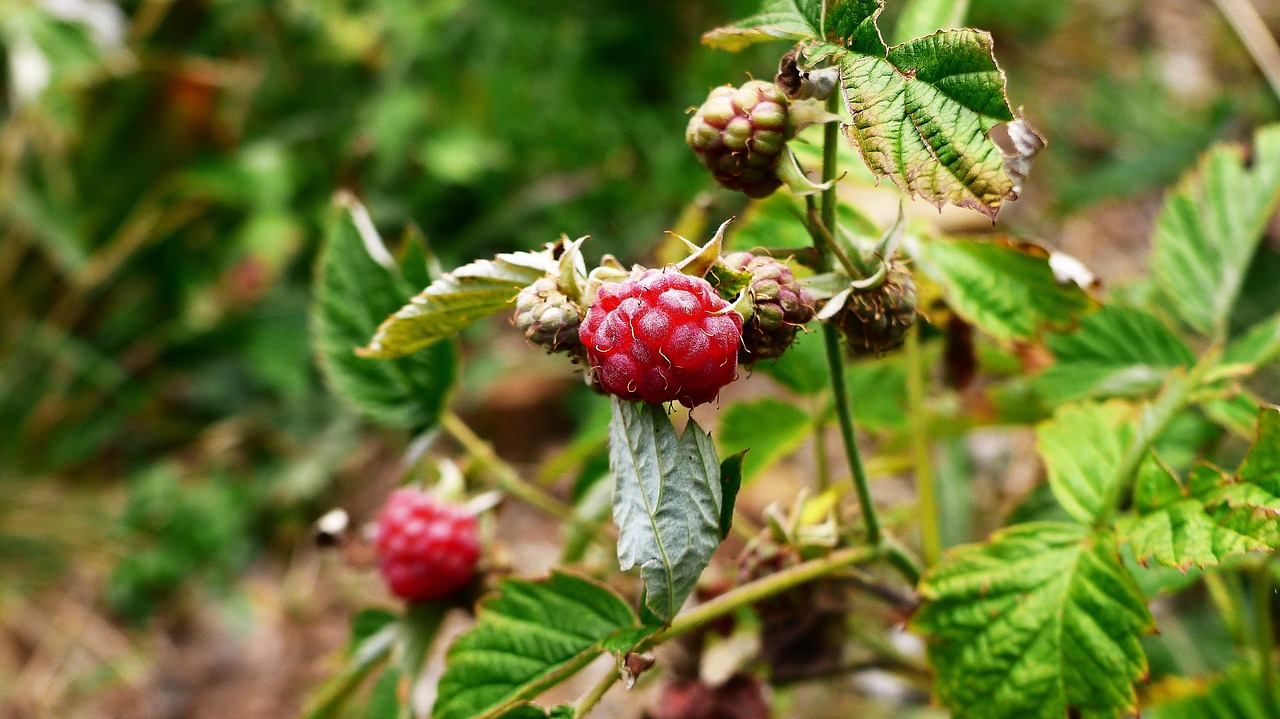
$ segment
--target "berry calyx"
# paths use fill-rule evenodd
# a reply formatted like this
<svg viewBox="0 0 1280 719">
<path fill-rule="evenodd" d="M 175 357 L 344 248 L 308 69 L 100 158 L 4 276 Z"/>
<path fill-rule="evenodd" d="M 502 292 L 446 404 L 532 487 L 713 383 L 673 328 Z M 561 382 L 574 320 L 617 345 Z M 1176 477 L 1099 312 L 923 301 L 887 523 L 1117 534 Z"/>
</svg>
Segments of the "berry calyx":
<svg viewBox="0 0 1280 719">
<path fill-rule="evenodd" d="M 727 85 L 713 89 L 704 103 L 694 114 L 686 128 L 686 142 L 712 174 L 716 181 L 727 189 L 741 191 L 749 197 L 758 198 L 768 196 L 783 183 L 775 171 L 793 129 L 789 116 L 789 102 L 785 93 L 774 83 L 752 80 L 737 88 Z"/>
<path fill-rule="evenodd" d="M 515 323 L 530 342 L 545 348 L 550 352 L 571 352 L 580 347 L 578 329 L 585 313 L 582 307 L 560 291 L 555 280 L 549 275 L 524 288 L 517 296 L 516 305 Z"/>
<path fill-rule="evenodd" d="M 736 377 L 737 353 L 742 337 L 743 321 L 704 279 L 683 274 L 673 268 L 663 270 L 651 269 L 634 278 L 601 287 L 579 330 L 589 362 L 604 391 L 624 399 L 660 403 L 676 400 L 690 408 L 716 399 L 720 389 Z"/>
<path fill-rule="evenodd" d="M 731 268 L 752 273 L 749 289 L 754 301 L 753 315 L 744 327 L 742 348 L 739 353 L 739 362 L 746 364 L 780 357 L 794 341 L 800 326 L 812 320 L 816 314 L 815 301 L 811 293 L 797 281 L 787 264 L 766 255 L 757 255 L 747 252 L 738 252 L 726 256 L 724 260 Z"/>
<path fill-rule="evenodd" d="M 376 545 L 381 572 L 392 593 L 406 600 L 418 602 L 439 599 L 454 593 L 472 583 L 480 552 L 476 521 L 474 516 L 460 507 L 448 504 L 420 490 L 403 488 L 391 493 L 378 518 Z"/>
<path fill-rule="evenodd" d="M 851 352 L 856 356 L 881 354 L 898 347 L 904 342 L 907 333 L 916 321 L 916 289 L 909 270 L 903 263 L 893 259 L 889 264 L 884 282 L 872 289 L 852 293 L 842 308 L 831 320 L 841 331 Z"/>
</svg>

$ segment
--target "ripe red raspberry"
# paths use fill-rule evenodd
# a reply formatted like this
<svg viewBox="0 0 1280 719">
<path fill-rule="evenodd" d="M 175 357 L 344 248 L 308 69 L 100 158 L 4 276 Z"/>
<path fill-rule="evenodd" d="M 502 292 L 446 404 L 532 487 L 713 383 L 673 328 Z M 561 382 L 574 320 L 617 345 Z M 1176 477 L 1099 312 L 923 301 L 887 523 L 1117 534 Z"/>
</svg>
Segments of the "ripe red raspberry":
<svg viewBox="0 0 1280 719">
<path fill-rule="evenodd" d="M 741 316 L 728 309 L 730 305 L 705 281 L 670 268 L 663 270 L 650 269 L 639 277 L 601 287 L 579 330 L 590 363 L 605 391 L 624 399 L 660 403 L 677 400 L 689 408 L 714 400 L 720 389 L 734 379 L 743 324 Z"/>
<path fill-rule="evenodd" d="M 381 571 L 393 594 L 410 601 L 425 601 L 442 598 L 464 587 L 472 580 L 479 555 L 479 545 L 475 517 L 461 508 L 444 503 L 428 494 L 415 489 L 402 488 L 390 495 L 378 519 L 377 546 Z"/>
</svg>

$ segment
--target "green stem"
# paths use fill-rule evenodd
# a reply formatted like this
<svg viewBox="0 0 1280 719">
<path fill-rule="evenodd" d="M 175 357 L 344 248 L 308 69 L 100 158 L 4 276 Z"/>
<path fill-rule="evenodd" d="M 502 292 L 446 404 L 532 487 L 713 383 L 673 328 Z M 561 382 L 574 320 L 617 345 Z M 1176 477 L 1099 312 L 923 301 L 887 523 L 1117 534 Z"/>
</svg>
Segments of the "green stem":
<svg viewBox="0 0 1280 719">
<path fill-rule="evenodd" d="M 828 364 L 830 371 L 834 405 L 839 423 L 843 445 L 859 500 L 868 540 L 871 545 L 878 545 L 882 538 L 880 524 L 870 491 L 869 480 L 857 444 L 851 407 L 848 398 L 844 375 L 841 343 L 838 331 L 833 325 L 825 324 L 823 330 Z"/>
<path fill-rule="evenodd" d="M 1270 564 L 1278 555 L 1273 553 L 1255 570 L 1254 587 L 1255 632 L 1257 637 L 1260 666 L 1260 682 L 1263 702 L 1268 719 L 1280 719 L 1280 707 L 1278 703 L 1275 661 L 1275 632 L 1272 617 L 1273 578 Z"/>
<path fill-rule="evenodd" d="M 1280 96 L 1280 47 L 1267 25 L 1254 6 L 1247 0 L 1214 0 L 1250 54 L 1277 96 Z"/>
<path fill-rule="evenodd" d="M 812 199 L 808 197 L 809 203 L 809 218 L 812 236 L 820 239 L 831 253 L 833 258 L 839 263 L 849 277 L 857 279 L 865 279 L 870 277 L 873 273 L 860 253 L 856 252 L 852 255 L 846 253 L 845 249 L 834 237 L 828 225 L 819 217 L 812 203 Z"/>
<path fill-rule="evenodd" d="M 600 701 L 603 697 L 617 682 L 619 678 L 618 670 L 611 668 L 605 676 L 574 704 L 574 717 L 582 717 Z"/>
<path fill-rule="evenodd" d="M 881 529 L 869 488 L 869 482 L 856 441 L 851 410 L 843 372 L 843 361 L 838 333 L 834 326 L 826 324 L 823 329 L 834 404 L 841 431 L 842 440 L 852 477 L 858 494 L 868 541 L 874 546 L 881 542 Z M 832 180 L 837 174 L 838 124 L 833 122 L 824 126 L 824 142 L 822 178 L 824 182 Z M 810 222 L 810 233 L 815 246 L 819 253 L 821 270 L 828 271 L 832 268 L 832 250 L 814 223 Z M 834 185 L 823 192 L 820 213 L 821 222 L 828 228 L 834 227 L 836 212 L 836 190 Z M 828 103 L 828 110 L 838 112 L 838 94 L 833 94 Z"/>
<path fill-rule="evenodd" d="M 892 566 L 914 587 L 920 582 L 922 571 L 918 563 L 906 549 L 894 539 L 885 539 L 881 546 L 883 547 L 886 561 Z"/>
<path fill-rule="evenodd" d="M 666 628 L 659 631 L 640 644 L 634 651 L 641 652 L 699 628 L 739 609 L 809 582 L 847 566 L 868 563 L 884 555 L 884 547 L 863 547 L 839 549 L 824 557 L 799 564 L 738 587 L 732 590 L 677 616 Z"/>
<path fill-rule="evenodd" d="M 1212 369 L 1217 361 L 1217 353 L 1207 353 L 1185 376 L 1173 375 L 1165 387 L 1151 404 L 1144 406 L 1132 441 L 1122 457 L 1110 482 L 1095 524 L 1099 528 L 1107 527 L 1113 515 L 1130 492 L 1139 470 L 1148 452 L 1156 440 L 1174 418 L 1188 406 L 1194 393 L 1200 388 L 1204 375 Z"/>
<path fill-rule="evenodd" d="M 601 525 L 585 521 L 576 515 L 572 509 L 544 490 L 523 480 L 511 465 L 499 458 L 490 445 L 481 438 L 455 413 L 448 411 L 441 417 L 441 425 L 480 466 L 481 470 L 492 476 L 499 488 L 526 503 L 566 523 L 571 524 L 598 540 L 604 541 L 607 530 Z"/>
<path fill-rule="evenodd" d="M 922 356 L 919 324 L 909 330 L 905 345 L 905 359 L 907 367 L 907 384 L 912 450 L 915 462 L 915 476 L 921 516 L 921 536 L 923 560 L 926 567 L 935 564 L 941 556 L 941 541 L 939 517 L 934 480 L 931 466 L 927 416 L 925 410 L 925 369 Z"/>
<path fill-rule="evenodd" d="M 822 194 L 821 219 L 824 226 L 834 232 L 836 225 L 836 218 L 837 190 L 833 181 L 837 174 L 838 156 L 839 122 L 829 122 L 824 125 L 822 182 L 833 182 Z M 834 114 L 838 114 L 840 93 L 835 91 L 828 100 L 827 110 Z"/>
<path fill-rule="evenodd" d="M 369 675 L 383 665 L 387 663 L 396 645 L 395 638 L 398 632 L 397 628 L 389 627 L 368 638 L 360 645 L 352 659 L 340 674 L 327 681 L 312 698 L 303 714 L 306 719 L 327 719 L 338 714 Z"/>
</svg>

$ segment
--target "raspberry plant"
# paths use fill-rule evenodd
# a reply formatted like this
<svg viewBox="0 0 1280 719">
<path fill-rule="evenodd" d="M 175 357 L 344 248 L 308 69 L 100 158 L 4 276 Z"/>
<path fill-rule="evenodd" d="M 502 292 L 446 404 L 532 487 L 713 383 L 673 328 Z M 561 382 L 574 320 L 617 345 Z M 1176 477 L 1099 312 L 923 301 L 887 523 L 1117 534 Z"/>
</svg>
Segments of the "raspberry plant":
<svg viewBox="0 0 1280 719">
<path fill-rule="evenodd" d="M 756 199 L 736 227 L 727 222 L 704 244 L 683 240 L 686 257 L 663 267 L 628 266 L 608 255 L 588 269 L 584 237 L 435 272 L 420 240 L 410 235 L 400 258 L 388 252 L 360 204 L 345 194 L 321 265 L 315 319 L 318 347 L 332 388 L 375 421 L 431 437 L 441 429 L 468 454 L 477 481 L 564 521 L 569 534 L 563 567 L 542 578 L 500 574 L 484 518 L 496 495 L 484 494 L 450 510 L 437 541 L 406 541 L 412 519 L 398 505 L 438 506 L 409 489 L 393 496 L 377 537 L 384 572 L 409 606 L 402 616 L 376 612 L 359 616 L 349 667 L 319 694 L 310 716 L 333 716 L 376 669 L 370 716 L 582 717 L 616 684 L 666 674 L 656 717 L 764 716 L 765 685 L 830 675 L 850 665 L 888 668 L 921 682 L 956 718 L 1120 717 L 1280 716 L 1275 686 L 1270 554 L 1280 547 L 1280 410 L 1248 378 L 1280 359 L 1280 316 L 1233 326 L 1251 260 L 1280 199 L 1280 127 L 1259 130 L 1248 164 L 1240 147 L 1218 146 L 1165 200 L 1153 239 L 1152 277 L 1108 299 L 1076 260 L 1020 239 L 943 236 L 929 225 L 903 220 L 880 228 L 838 193 L 857 168 L 929 203 L 969 208 L 991 219 L 1018 193 L 1043 140 L 1010 108 L 988 34 L 948 28 L 890 46 L 882 37 L 879 0 L 769 0 L 761 14 L 705 34 L 706 45 L 733 51 L 760 42 L 787 42 L 776 79 L 714 89 L 689 122 L 686 141 L 720 186 Z M 608 402 L 607 455 L 612 528 L 594 490 L 569 506 L 507 465 L 447 407 L 457 361 L 451 338 L 476 320 L 506 312 L 531 344 L 564 356 Z M 970 428 L 1032 423 L 1047 480 L 981 541 L 968 544 L 938 502 L 933 452 Z M 1202 585 L 1233 635 L 1241 661 L 1223 675 L 1157 689 L 1149 685 L 1148 638 L 1159 626 L 1150 605 Z M 791 503 L 748 518 L 734 508 L 738 492 L 811 435 L 820 447 L 830 420 L 838 424 L 848 481 L 820 462 L 812 485 Z M 906 512 L 876 502 L 855 431 L 881 427 L 907 451 L 918 499 Z M 472 626 L 451 642 L 430 709 L 417 703 L 423 663 L 445 610 L 482 592 Z M 697 660 L 727 632 L 756 632 L 763 644 L 728 681 L 711 687 L 698 675 Z M 607 653 L 618 663 L 572 704 L 543 708 L 538 697 Z M 769 375 L 796 398 L 718 404 L 719 392 L 749 369 Z M 949 25 L 952 3 L 911 2 L 898 31 Z M 727 585 L 704 573 L 731 532 L 749 539 Z M 912 656 L 886 639 L 896 622 L 925 641 L 925 657 Z M 616 554 L 617 572 L 582 561 L 593 542 Z M 675 403 L 720 414 L 715 437 L 682 410 Z M 654 663 L 652 649 L 678 643 L 693 660 Z M 947 387 L 930 382 L 927 361 L 944 356 Z M 986 411 L 958 407 L 955 397 L 985 391 Z M 1254 620 L 1245 620 L 1245 584 L 1253 589 Z M 409 465 L 421 464 L 422 442 L 414 442 Z M 1211 441 L 1186 441 L 1187 425 Z"/>
</svg>

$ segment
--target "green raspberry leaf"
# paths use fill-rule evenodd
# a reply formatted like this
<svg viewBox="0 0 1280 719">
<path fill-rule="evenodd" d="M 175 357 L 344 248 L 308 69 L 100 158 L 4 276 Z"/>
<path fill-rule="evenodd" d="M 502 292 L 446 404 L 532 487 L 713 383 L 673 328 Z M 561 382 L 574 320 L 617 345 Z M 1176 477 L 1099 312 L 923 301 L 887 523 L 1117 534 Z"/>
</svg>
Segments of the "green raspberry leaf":
<svg viewBox="0 0 1280 719">
<path fill-rule="evenodd" d="M 1256 369 L 1269 365 L 1280 360 L 1280 313 L 1256 324 L 1225 348 L 1222 364 L 1244 364 Z"/>
<path fill-rule="evenodd" d="M 400 670 L 394 666 L 389 666 L 383 672 L 373 687 L 364 715 L 365 719 L 400 719 L 400 712 L 399 688 L 401 677 Z"/>
<path fill-rule="evenodd" d="M 710 437 L 692 419 L 679 437 L 661 405 L 628 402 L 611 397 L 613 411 L 610 426 L 610 467 L 615 479 L 613 517 L 619 529 L 618 560 L 623 572 L 639 565 L 644 583 L 646 605 L 660 620 L 669 621 L 682 607 L 721 540 L 720 518 L 723 501 L 719 463 Z"/>
<path fill-rule="evenodd" d="M 1148 671 L 1138 636 L 1153 630 L 1153 620 L 1133 578 L 1120 562 L 1114 535 L 1072 524 L 1041 522 L 1017 526 L 995 533 L 987 543 L 958 547 L 924 577 L 919 590 L 926 601 L 912 623 L 930 636 L 929 657 L 937 672 L 936 692 L 958 719 L 1061 719 L 1074 709 L 1087 719 L 1113 718 L 1137 711 L 1133 683 Z"/>
<path fill-rule="evenodd" d="M 1157 459 L 1154 453 L 1149 453 L 1140 470 L 1134 496 L 1134 511 L 1119 520 L 1117 527 L 1122 537 L 1132 544 L 1135 557 L 1144 567 L 1151 558 L 1163 565 L 1185 571 L 1192 567 L 1215 566 L 1229 556 L 1268 549 L 1280 538 L 1275 520 L 1249 508 L 1232 508 L 1228 500 L 1232 493 L 1227 478 L 1220 470 L 1204 464 L 1196 465 L 1187 486 L 1181 485 L 1171 471 Z"/>
<path fill-rule="evenodd" d="M 1190 327 L 1207 335 L 1222 336 L 1259 241 L 1280 200 L 1280 124 L 1261 129 L 1256 135 L 1251 166 L 1247 166 L 1243 147 L 1219 144 L 1204 155 L 1198 168 L 1187 176 L 1166 198 L 1157 220 L 1153 240 L 1153 279 L 1163 299 Z"/>
<path fill-rule="evenodd" d="M 452 336 L 477 320 L 511 307 L 521 289 L 550 273 L 558 272 L 557 264 L 548 250 L 539 253 L 523 252 L 500 254 L 492 260 L 478 260 L 457 269 L 436 280 L 378 326 L 367 346 L 358 351 L 362 357 L 395 358 L 413 353 Z"/>
<path fill-rule="evenodd" d="M 1125 452 L 1133 441 L 1132 408 L 1120 403 L 1068 405 L 1058 410 L 1052 419 L 1039 425 L 1036 431 L 1038 449 L 1047 467 L 1049 483 L 1056 498 L 1069 515 L 1082 522 L 1091 523 L 1103 510 L 1107 498 L 1117 480 L 1116 472 Z"/>
<path fill-rule="evenodd" d="M 1010 126 L 1009 156 L 989 135 L 997 126 L 1016 122 L 1005 95 L 1005 77 L 993 58 L 991 36 L 973 29 L 944 30 L 891 47 L 885 44 L 875 23 L 883 4 L 861 0 L 831 6 L 823 41 L 804 46 L 803 59 L 806 67 L 828 62 L 841 68 L 841 92 L 852 122 L 844 128 L 850 141 L 878 177 L 888 177 L 905 192 L 922 197 L 940 207 L 948 203 L 970 208 L 994 218 L 1004 200 L 1016 198 L 1031 157 L 1043 147 L 1043 141 L 1022 122 Z"/>
<path fill-rule="evenodd" d="M 587 579 L 556 571 L 544 581 L 503 580 L 498 593 L 480 605 L 476 624 L 457 638 L 446 654 L 446 670 L 440 681 L 431 719 L 478 719 L 482 717 L 501 717 L 529 703 L 543 691 L 569 678 L 605 651 L 605 643 L 613 637 L 636 630 L 639 621 L 627 603 L 611 589 Z M 518 712 L 514 716 L 539 716 L 528 711 Z"/>
<path fill-rule="evenodd" d="M 352 198 L 332 217 L 318 269 L 317 284 L 311 316 L 313 340 L 327 384 L 334 393 L 374 422 L 391 427 L 423 432 L 437 423 L 455 379 L 457 359 L 452 343 L 441 343 L 416 356 L 388 361 L 376 361 L 357 356 L 356 351 L 387 315 L 403 305 L 412 292 L 360 205 Z"/>
<path fill-rule="evenodd" d="M 1045 341 L 1055 357 L 1055 363 L 1034 380 L 1034 386 L 1048 402 L 1058 404 L 1084 398 L 1129 397 L 1149 394 L 1159 388 L 1170 370 L 1194 364 L 1195 358 L 1189 347 L 1158 319 L 1142 310 L 1118 306 L 1107 306 L 1081 320 L 1079 328 L 1070 334 L 1049 335 Z"/>
<path fill-rule="evenodd" d="M 1266 406 L 1261 408 L 1258 417 L 1258 429 L 1257 440 L 1236 472 L 1236 481 L 1224 499 L 1233 506 L 1251 508 L 1275 518 L 1280 516 L 1280 406 Z"/>
<path fill-rule="evenodd" d="M 1280 407 L 1265 407 L 1258 413 L 1258 438 L 1233 477 L 1204 462 L 1193 467 L 1185 487 L 1151 452 L 1145 457 L 1135 485 L 1132 512 L 1120 519 L 1117 526 L 1122 536 L 1130 541 L 1136 558 L 1144 564 L 1150 559 L 1184 571 L 1190 567 L 1214 566 L 1231 555 L 1280 548 L 1280 441 Z"/>
<path fill-rule="evenodd" d="M 743 462 L 748 450 L 744 450 L 726 457 L 720 464 L 720 479 L 722 491 L 722 503 L 720 515 L 720 534 L 721 540 L 725 539 L 731 531 L 735 504 L 743 482 Z"/>
<path fill-rule="evenodd" d="M 351 636 L 348 647 L 346 664 L 339 673 L 327 680 L 314 694 L 302 714 L 307 719 L 329 719 L 339 716 L 370 674 L 387 662 L 401 637 L 401 626 L 396 617 L 388 612 L 370 609 L 360 612 L 352 619 Z"/>
<path fill-rule="evenodd" d="M 1256 436 L 1258 411 L 1264 402 L 1249 392 L 1244 390 L 1235 395 L 1227 398 L 1209 399 L 1200 405 L 1205 416 L 1221 427 L 1228 430 L 1242 438 L 1251 440 Z"/>
<path fill-rule="evenodd" d="M 1008 344 L 1015 340 L 1036 338 L 1045 329 L 1064 329 L 1073 325 L 1079 316 L 1096 308 L 1096 302 L 1075 283 L 1059 283 L 1050 264 L 1050 253 L 1036 245 L 1009 240 L 946 239 L 911 233 L 905 237 L 904 248 L 913 259 L 918 269 L 941 286 L 949 306 L 964 319 L 1000 342 Z"/>
</svg>

